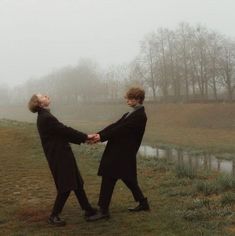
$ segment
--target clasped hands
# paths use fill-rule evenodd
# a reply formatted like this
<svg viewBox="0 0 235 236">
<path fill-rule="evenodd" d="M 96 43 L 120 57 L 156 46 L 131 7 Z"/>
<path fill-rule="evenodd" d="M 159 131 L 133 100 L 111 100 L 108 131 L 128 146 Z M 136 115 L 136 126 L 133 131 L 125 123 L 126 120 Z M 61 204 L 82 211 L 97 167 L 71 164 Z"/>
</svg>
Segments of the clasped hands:
<svg viewBox="0 0 235 236">
<path fill-rule="evenodd" d="M 100 135 L 98 134 L 90 134 L 89 133 L 88 138 L 86 141 L 87 144 L 94 144 L 98 142 L 100 142 Z"/>
</svg>

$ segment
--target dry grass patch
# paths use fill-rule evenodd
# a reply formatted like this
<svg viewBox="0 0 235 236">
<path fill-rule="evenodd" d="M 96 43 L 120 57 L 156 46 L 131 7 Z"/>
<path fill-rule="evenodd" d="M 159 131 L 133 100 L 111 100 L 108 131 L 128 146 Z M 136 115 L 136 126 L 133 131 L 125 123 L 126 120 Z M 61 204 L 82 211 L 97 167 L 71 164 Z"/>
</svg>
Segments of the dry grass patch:
<svg viewBox="0 0 235 236">
<path fill-rule="evenodd" d="M 28 208 L 21 209 L 20 208 L 16 214 L 17 218 L 18 219 L 27 223 L 38 222 L 43 221 L 47 221 L 48 217 L 48 209 L 46 209 L 36 208 L 36 209 L 32 207 L 33 208 L 26 207 Z"/>
</svg>

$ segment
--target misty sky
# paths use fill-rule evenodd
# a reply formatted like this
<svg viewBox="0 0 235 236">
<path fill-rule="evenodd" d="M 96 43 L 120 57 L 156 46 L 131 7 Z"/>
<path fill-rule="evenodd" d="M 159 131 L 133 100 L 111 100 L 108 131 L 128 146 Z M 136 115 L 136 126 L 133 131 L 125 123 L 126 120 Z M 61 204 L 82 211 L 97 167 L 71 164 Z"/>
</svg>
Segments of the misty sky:
<svg viewBox="0 0 235 236">
<path fill-rule="evenodd" d="M 69 65 L 76 65 L 80 58 L 90 58 L 95 60 L 102 68 L 106 68 L 109 64 L 120 64 L 129 62 L 139 53 L 139 44 L 146 34 L 155 30 L 160 27 L 165 27 L 173 29 L 182 21 L 192 24 L 200 23 L 208 28 L 216 30 L 221 33 L 235 38 L 235 29 L 234 25 L 235 19 L 235 0 L 0 0 L 0 84 L 6 84 L 14 86 L 23 82 L 30 78 L 43 76 L 59 68 Z"/>
</svg>

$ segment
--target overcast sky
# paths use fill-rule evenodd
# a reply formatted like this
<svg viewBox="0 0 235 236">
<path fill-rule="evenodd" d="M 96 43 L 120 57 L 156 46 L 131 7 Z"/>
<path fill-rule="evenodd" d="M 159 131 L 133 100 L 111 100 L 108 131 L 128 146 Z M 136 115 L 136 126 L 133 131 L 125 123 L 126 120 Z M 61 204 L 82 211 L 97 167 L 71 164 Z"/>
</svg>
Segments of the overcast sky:
<svg viewBox="0 0 235 236">
<path fill-rule="evenodd" d="M 235 1 L 233 0 L 0 0 L 0 84 L 7 84 L 11 86 L 17 85 L 32 77 L 39 77 L 44 75 L 64 66 L 77 64 L 80 58 L 90 58 L 95 60 L 104 68 L 111 64 L 120 64 L 129 62 L 139 53 L 139 42 L 143 39 L 146 34 L 155 30 L 160 27 L 165 27 L 173 29 L 181 22 L 185 21 L 191 24 L 195 24 L 200 23 L 211 29 L 216 30 L 225 35 L 235 38 Z"/>
</svg>

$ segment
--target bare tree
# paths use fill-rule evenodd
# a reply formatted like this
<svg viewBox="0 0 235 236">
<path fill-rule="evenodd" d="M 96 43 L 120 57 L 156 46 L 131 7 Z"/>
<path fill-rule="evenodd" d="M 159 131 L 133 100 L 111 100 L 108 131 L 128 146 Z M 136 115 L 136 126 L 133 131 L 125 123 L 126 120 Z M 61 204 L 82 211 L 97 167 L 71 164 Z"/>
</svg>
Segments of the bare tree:
<svg viewBox="0 0 235 236">
<path fill-rule="evenodd" d="M 224 41 L 222 50 L 222 54 L 220 58 L 221 71 L 222 79 L 222 83 L 227 91 L 227 97 L 228 101 L 232 101 L 233 99 L 233 94 L 235 86 L 235 77 L 234 73 L 235 61 L 235 43 L 231 41 L 225 40 Z"/>
<path fill-rule="evenodd" d="M 140 70 L 145 81 L 148 84 L 152 91 L 153 99 L 156 100 L 156 95 L 157 83 L 157 77 L 158 79 L 157 72 L 158 72 L 156 68 L 157 68 L 158 62 L 157 53 L 159 44 L 156 41 L 156 35 L 154 34 L 149 34 L 143 42 L 142 40 L 141 49 L 141 53 L 139 58 L 139 62 L 141 62 L 141 65 L 142 69 Z"/>
</svg>

